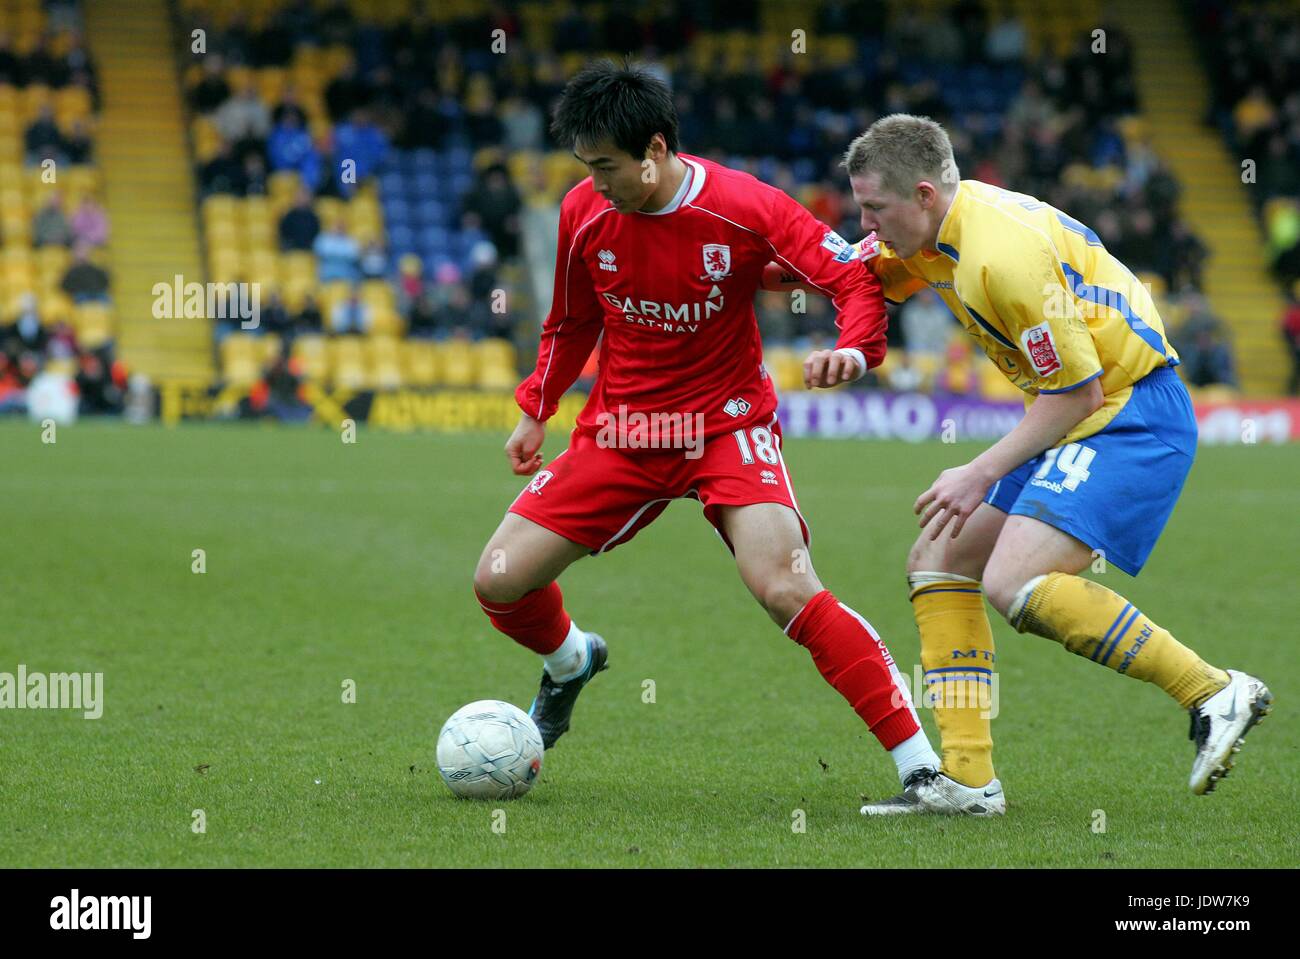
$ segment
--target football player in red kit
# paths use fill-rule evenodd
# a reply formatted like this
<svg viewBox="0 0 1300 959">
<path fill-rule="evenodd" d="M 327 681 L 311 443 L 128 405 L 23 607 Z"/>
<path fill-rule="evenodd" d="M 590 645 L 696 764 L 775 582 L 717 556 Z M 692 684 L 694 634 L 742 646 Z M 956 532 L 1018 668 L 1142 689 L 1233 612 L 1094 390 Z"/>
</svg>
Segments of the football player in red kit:
<svg viewBox="0 0 1300 959">
<path fill-rule="evenodd" d="M 880 283 L 854 261 L 852 247 L 783 192 L 738 171 L 678 151 L 677 120 L 668 86 L 646 71 L 601 61 L 572 78 L 555 113 L 553 131 L 592 172 L 562 200 L 552 309 L 544 322 L 536 369 L 515 391 L 523 416 L 504 448 L 516 474 L 531 476 L 484 549 L 473 580 L 479 603 L 495 627 L 545 659 L 540 691 L 530 710 L 548 749 L 567 730 L 578 692 L 606 665 L 608 650 L 601 636 L 580 629 L 566 612 L 556 578 L 575 560 L 625 544 L 676 498 L 694 497 L 733 554 L 743 583 L 791 640 L 807 648 L 822 676 L 845 698 L 896 762 L 901 780 L 939 765 L 890 653 L 869 623 L 821 584 L 808 557 L 809 531 L 801 516 L 783 456 L 775 390 L 765 370 L 753 301 L 767 263 L 774 261 L 831 298 L 838 311 L 836 348 L 813 352 L 803 364 L 807 387 L 827 387 L 857 378 L 884 358 L 886 317 Z M 541 469 L 545 424 L 599 343 L 599 373 L 567 449 Z"/>
</svg>

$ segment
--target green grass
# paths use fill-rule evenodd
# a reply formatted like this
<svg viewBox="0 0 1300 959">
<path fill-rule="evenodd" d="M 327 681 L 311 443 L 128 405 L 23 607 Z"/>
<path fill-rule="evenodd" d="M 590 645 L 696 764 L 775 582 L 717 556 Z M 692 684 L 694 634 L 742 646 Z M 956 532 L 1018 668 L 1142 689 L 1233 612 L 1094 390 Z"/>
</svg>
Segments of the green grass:
<svg viewBox="0 0 1300 959">
<path fill-rule="evenodd" d="M 678 502 L 629 546 L 576 564 L 561 580 L 573 616 L 610 640 L 612 666 L 584 694 L 572 731 L 547 758 L 539 787 L 521 801 L 496 805 L 455 800 L 439 780 L 432 755 L 438 727 L 455 708 L 478 697 L 530 702 L 539 672 L 536 658 L 491 629 L 469 589 L 475 560 L 522 481 L 507 471 L 499 436 L 361 434 L 353 447 L 327 431 L 211 425 L 171 429 L 82 423 L 44 446 L 36 425 L 0 422 L 0 670 L 103 671 L 106 703 L 99 721 L 66 711 L 0 710 L 0 864 L 28 866 L 1284 866 L 1298 861 L 1296 620 L 1300 447 L 1204 448 L 1172 522 L 1141 580 L 1113 570 L 1100 577 L 1215 663 L 1246 668 L 1268 679 L 1279 702 L 1273 718 L 1251 736 L 1234 775 L 1203 800 L 1185 792 L 1192 753 L 1185 714 L 1157 689 L 1110 673 L 994 619 L 1002 684 L 995 753 L 1010 809 L 1002 821 L 869 821 L 857 814 L 861 796 L 895 792 L 893 765 L 800 649 L 779 633 L 740 584 L 729 556 L 692 501 Z M 787 452 L 821 579 L 877 626 L 909 676 L 918 650 L 901 568 L 914 530 L 909 505 L 941 468 L 968 459 L 975 447 L 791 440 Z M 206 574 L 191 573 L 193 549 L 206 550 Z M 642 680 L 655 680 L 657 703 L 642 703 Z M 357 703 L 342 703 L 343 680 L 356 681 Z M 807 832 L 792 832 L 793 810 L 806 811 Z M 206 833 L 190 830 L 194 809 L 206 812 Z M 491 829 L 497 805 L 506 810 L 505 833 Z M 1095 809 L 1105 811 L 1106 833 L 1092 832 Z"/>
</svg>

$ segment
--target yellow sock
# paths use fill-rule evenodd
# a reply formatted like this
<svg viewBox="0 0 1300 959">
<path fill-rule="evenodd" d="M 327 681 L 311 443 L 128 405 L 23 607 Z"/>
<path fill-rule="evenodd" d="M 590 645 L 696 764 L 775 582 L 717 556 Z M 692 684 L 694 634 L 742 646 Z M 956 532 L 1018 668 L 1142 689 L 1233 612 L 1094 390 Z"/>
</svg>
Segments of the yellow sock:
<svg viewBox="0 0 1300 959">
<path fill-rule="evenodd" d="M 920 637 L 925 702 L 933 706 L 942 742 L 943 772 L 967 786 L 984 786 L 994 778 L 990 724 L 995 658 L 992 633 L 979 581 L 943 572 L 917 572 L 909 575 L 910 596 Z"/>
<path fill-rule="evenodd" d="M 1030 580 L 1013 605 L 1008 619 L 1019 632 L 1030 632 L 1060 642 L 1070 651 L 1119 672 L 1158 685 L 1185 708 L 1198 705 L 1230 682 L 1226 672 L 1207 663 L 1116 593 L 1099 584 L 1077 576 L 1056 572 Z"/>
</svg>

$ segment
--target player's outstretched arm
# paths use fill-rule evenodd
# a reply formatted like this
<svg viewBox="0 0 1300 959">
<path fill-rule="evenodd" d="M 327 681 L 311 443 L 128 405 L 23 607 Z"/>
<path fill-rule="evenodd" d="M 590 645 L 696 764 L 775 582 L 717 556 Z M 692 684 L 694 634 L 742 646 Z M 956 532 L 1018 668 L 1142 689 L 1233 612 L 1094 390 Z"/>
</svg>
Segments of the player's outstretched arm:
<svg viewBox="0 0 1300 959">
<path fill-rule="evenodd" d="M 781 292 L 786 293 L 798 290 L 825 296 L 827 292 L 817 286 L 804 282 L 802 278 L 788 267 L 776 262 L 771 262 L 764 269 L 760 284 L 761 289 L 771 292 Z"/>
<path fill-rule="evenodd" d="M 526 414 L 522 414 L 519 422 L 505 445 L 505 451 L 510 461 L 513 472 L 518 475 L 531 475 L 539 469 L 543 460 L 540 450 L 545 436 L 545 424 Z"/>
</svg>

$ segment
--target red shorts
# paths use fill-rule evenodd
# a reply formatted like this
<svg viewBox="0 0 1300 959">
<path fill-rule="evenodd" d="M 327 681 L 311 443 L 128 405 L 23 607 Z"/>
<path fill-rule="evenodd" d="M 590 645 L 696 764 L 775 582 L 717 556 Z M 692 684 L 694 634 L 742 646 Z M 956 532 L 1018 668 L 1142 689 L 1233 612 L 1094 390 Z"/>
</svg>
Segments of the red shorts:
<svg viewBox="0 0 1300 959">
<path fill-rule="evenodd" d="M 684 449 L 651 449 L 625 450 L 599 444 L 594 436 L 574 430 L 569 447 L 533 476 L 508 510 L 601 554 L 628 540 L 659 516 L 671 500 L 689 497 L 701 502 L 705 516 L 731 550 L 732 546 L 720 524 L 719 507 L 773 502 L 791 507 L 798 517 L 806 545 L 810 542 L 809 530 L 799 511 L 781 451 L 781 431 L 774 415 L 772 423 L 714 437 L 703 444 L 699 458 L 688 458 Z"/>
</svg>

